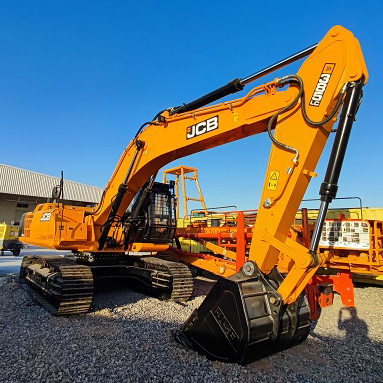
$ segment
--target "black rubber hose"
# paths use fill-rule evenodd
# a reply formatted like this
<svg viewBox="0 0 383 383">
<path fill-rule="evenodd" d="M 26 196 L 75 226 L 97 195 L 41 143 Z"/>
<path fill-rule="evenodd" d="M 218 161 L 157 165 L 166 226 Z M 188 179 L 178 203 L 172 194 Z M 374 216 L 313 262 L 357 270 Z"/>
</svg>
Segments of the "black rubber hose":
<svg viewBox="0 0 383 383">
<path fill-rule="evenodd" d="M 296 160 L 298 155 L 298 151 L 294 148 L 285 144 L 282 143 L 275 139 L 275 138 L 272 133 L 272 129 L 274 125 L 274 123 L 280 114 L 281 114 L 287 111 L 296 105 L 299 100 L 303 95 L 304 91 L 303 90 L 303 82 L 300 78 L 299 76 L 291 75 L 292 76 L 287 76 L 289 77 L 288 81 L 294 80 L 298 83 L 299 91 L 297 95 L 291 103 L 285 107 L 280 110 L 275 114 L 271 117 L 268 123 L 268 134 L 273 143 L 285 149 L 295 153 L 296 155 Z"/>
</svg>

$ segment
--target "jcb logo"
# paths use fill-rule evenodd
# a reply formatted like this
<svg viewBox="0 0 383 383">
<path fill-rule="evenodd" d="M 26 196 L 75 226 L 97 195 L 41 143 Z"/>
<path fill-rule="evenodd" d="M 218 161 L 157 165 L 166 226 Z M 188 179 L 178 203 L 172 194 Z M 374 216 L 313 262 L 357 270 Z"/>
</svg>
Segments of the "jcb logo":
<svg viewBox="0 0 383 383">
<path fill-rule="evenodd" d="M 222 331 L 226 337 L 230 342 L 230 343 L 235 342 L 237 345 L 240 340 L 239 336 L 238 335 L 220 307 L 217 307 L 213 315 L 214 318 L 219 325 Z"/>
<path fill-rule="evenodd" d="M 214 117 L 198 123 L 187 128 L 186 133 L 186 139 L 190 139 L 203 134 L 209 132 L 218 128 L 218 116 L 214 116 Z"/>
<path fill-rule="evenodd" d="M 40 219 L 40 221 L 50 221 L 51 215 L 51 213 L 43 213 Z"/>
<path fill-rule="evenodd" d="M 319 107 L 325 91 L 330 80 L 333 71 L 335 67 L 335 64 L 331 63 L 327 63 L 324 67 L 321 74 L 319 79 L 312 97 L 309 104 L 311 106 Z"/>
</svg>

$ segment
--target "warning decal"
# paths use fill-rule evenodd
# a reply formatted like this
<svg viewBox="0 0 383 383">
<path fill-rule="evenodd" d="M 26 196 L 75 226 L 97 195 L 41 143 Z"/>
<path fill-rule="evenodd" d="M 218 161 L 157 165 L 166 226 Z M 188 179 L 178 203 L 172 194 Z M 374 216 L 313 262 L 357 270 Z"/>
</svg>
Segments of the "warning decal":
<svg viewBox="0 0 383 383">
<path fill-rule="evenodd" d="M 364 221 L 344 221 L 330 220 L 332 221 L 325 220 L 321 238 L 319 245 L 325 247 L 338 248 L 342 248 L 366 250 L 370 249 L 370 228 L 368 222 Z"/>
<path fill-rule="evenodd" d="M 278 171 L 270 171 L 267 188 L 269 190 L 273 190 L 274 192 L 277 188 L 280 172 Z"/>
</svg>

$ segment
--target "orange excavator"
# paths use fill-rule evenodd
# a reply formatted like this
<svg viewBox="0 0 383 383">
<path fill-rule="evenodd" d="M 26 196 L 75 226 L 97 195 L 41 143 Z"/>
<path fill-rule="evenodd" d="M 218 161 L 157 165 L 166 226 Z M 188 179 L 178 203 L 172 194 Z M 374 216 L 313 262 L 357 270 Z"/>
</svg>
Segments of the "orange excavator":
<svg viewBox="0 0 383 383">
<path fill-rule="evenodd" d="M 142 125 L 122 155 L 97 207 L 91 208 L 63 205 L 59 192 L 55 201 L 39 205 L 23 218 L 21 238 L 26 243 L 61 250 L 72 250 L 75 260 L 54 256 L 29 255 L 23 258 L 19 282 L 50 312 L 60 315 L 86 312 L 91 305 L 94 279 L 111 276 L 132 278 L 155 294 L 177 301 L 188 300 L 194 285 L 188 264 L 215 272 L 223 256 L 218 253 L 207 256 L 185 252 L 173 245 L 176 231 L 174 185 L 154 182 L 159 169 L 173 160 L 253 135 L 266 132 L 272 142 L 270 156 L 256 222 L 254 226 L 248 259 L 239 272 L 223 275 L 213 287 L 202 304 L 190 317 L 176 335 L 177 340 L 211 359 L 244 364 L 277 351 L 291 347 L 303 341 L 309 333 L 310 310 L 303 292 L 306 284 L 329 255 L 317 251 L 326 212 L 337 191 L 337 184 L 352 126 L 362 98 L 362 90 L 368 76 L 359 43 L 351 32 L 340 26 L 334 26 L 320 42 L 245 78 L 239 78 L 189 103 L 161 111 L 153 120 Z M 321 201 L 319 213 L 309 249 L 289 238 L 288 233 L 311 178 L 316 176 L 315 168 L 338 115 L 339 120 L 327 169 L 320 191 Z M 248 83 L 307 56 L 297 74 L 285 76 L 255 87 L 244 97 L 212 105 L 214 101 L 243 89 Z M 276 267 L 279 252 L 288 255 L 295 263 L 286 275 L 280 274 Z"/>
</svg>

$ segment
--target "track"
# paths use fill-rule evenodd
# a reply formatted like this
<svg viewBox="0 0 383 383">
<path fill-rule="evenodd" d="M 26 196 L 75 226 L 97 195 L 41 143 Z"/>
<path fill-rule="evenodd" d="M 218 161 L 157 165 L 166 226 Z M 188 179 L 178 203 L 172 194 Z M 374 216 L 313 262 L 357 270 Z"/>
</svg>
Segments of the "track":
<svg viewBox="0 0 383 383">
<path fill-rule="evenodd" d="M 189 267 L 181 263 L 161 259 L 153 257 L 148 257 L 146 258 L 142 258 L 141 261 L 146 269 L 153 270 L 151 277 L 151 284 L 154 290 L 165 291 L 163 298 L 178 302 L 185 302 L 190 299 L 193 291 L 193 278 Z"/>
<path fill-rule="evenodd" d="M 47 311 L 54 315 L 63 315 L 80 314 L 88 312 L 92 302 L 93 294 L 93 274 L 88 266 L 80 265 L 73 261 L 62 257 L 46 255 L 45 256 L 29 255 L 23 258 L 20 271 L 20 285 L 39 302 Z"/>
<path fill-rule="evenodd" d="M 43 256 L 35 255 L 28 255 L 23 258 L 20 270 L 20 285 L 51 314 L 59 316 L 63 315 L 82 314 L 88 312 L 92 303 L 94 275 L 97 279 L 97 266 L 90 266 L 79 264 L 75 261 L 63 257 L 48 255 Z M 185 265 L 177 262 L 173 262 L 153 257 L 135 259 L 135 266 L 129 265 L 118 265 L 118 270 L 125 270 L 123 277 L 137 279 L 145 284 L 154 295 L 161 299 L 179 302 L 185 302 L 191 297 L 193 290 L 193 278 L 189 268 Z"/>
</svg>

